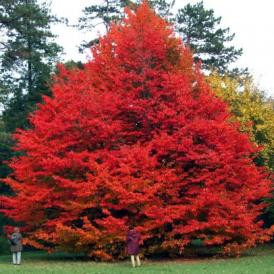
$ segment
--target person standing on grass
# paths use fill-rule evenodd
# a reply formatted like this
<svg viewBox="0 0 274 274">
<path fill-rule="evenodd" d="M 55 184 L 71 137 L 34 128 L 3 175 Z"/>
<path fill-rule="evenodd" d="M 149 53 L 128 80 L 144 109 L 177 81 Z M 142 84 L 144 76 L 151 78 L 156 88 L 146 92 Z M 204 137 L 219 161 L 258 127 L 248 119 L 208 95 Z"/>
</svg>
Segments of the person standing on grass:
<svg viewBox="0 0 274 274">
<path fill-rule="evenodd" d="M 137 266 L 141 266 L 141 264 L 139 256 L 139 245 L 141 237 L 140 233 L 132 226 L 130 226 L 127 235 L 126 244 L 127 242 L 127 253 L 130 255 L 132 266 L 135 267 L 135 259 L 136 257 L 137 265 Z"/>
<path fill-rule="evenodd" d="M 21 264 L 21 260 L 22 244 L 22 236 L 18 227 L 16 227 L 14 228 L 14 232 L 9 238 L 11 246 L 12 258 L 12 260 L 14 265 L 19 265 Z"/>
</svg>

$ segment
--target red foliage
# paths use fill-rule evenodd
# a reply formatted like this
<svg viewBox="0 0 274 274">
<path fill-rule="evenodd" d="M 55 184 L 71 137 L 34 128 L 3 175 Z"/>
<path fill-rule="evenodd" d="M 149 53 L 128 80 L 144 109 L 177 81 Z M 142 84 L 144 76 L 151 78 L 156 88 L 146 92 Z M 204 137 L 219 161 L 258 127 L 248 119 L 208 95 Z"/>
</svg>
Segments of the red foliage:
<svg viewBox="0 0 274 274">
<path fill-rule="evenodd" d="M 217 98 L 207 85 L 199 71 L 193 64 L 191 54 L 174 35 L 171 27 L 144 4 L 135 12 L 127 11 L 128 17 L 119 25 L 113 25 L 110 31 L 92 51 L 94 58 L 86 64 L 83 70 L 68 70 L 62 67 L 52 88 L 53 98 L 44 97 L 44 102 L 30 119 L 34 128 L 16 133 L 18 144 L 17 149 L 26 152 L 24 156 L 13 159 L 10 165 L 15 173 L 5 181 L 17 194 L 13 197 L 2 197 L 3 212 L 16 221 L 25 223 L 26 243 L 45 249 L 53 246 L 70 251 L 85 252 L 91 256 L 107 259 L 124 257 L 125 233 L 129 224 L 135 224 L 142 233 L 145 252 L 152 253 L 160 250 L 179 253 L 192 239 L 202 239 L 206 245 L 224 244 L 227 252 L 235 247 L 249 247 L 267 236 L 258 217 L 265 205 L 259 201 L 269 193 L 270 184 L 263 171 L 254 165 L 251 157 L 257 152 L 246 135 L 239 133 L 237 125 L 229 122 L 229 115 L 225 104 Z"/>
</svg>

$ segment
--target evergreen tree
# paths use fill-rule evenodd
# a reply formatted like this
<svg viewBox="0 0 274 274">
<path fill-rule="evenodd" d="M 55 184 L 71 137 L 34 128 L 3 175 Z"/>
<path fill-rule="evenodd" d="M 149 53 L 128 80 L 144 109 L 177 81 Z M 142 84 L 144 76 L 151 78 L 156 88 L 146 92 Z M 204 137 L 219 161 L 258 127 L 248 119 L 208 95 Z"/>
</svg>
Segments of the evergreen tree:
<svg viewBox="0 0 274 274">
<path fill-rule="evenodd" d="M 143 1 L 139 0 L 105 0 L 100 4 L 94 4 L 84 8 L 83 13 L 84 15 L 79 19 L 78 28 L 81 30 L 88 30 L 93 31 L 99 25 L 103 25 L 106 31 L 108 31 L 110 26 L 111 22 L 117 22 L 121 20 L 124 16 L 124 8 L 127 6 L 135 10 Z M 167 17 L 171 16 L 171 8 L 175 5 L 175 0 L 150 0 L 149 3 L 151 7 L 155 9 L 160 16 Z M 93 45 L 98 43 L 98 38 L 88 41 L 84 41 L 81 46 L 80 51 Z"/>
<path fill-rule="evenodd" d="M 230 34 L 230 28 L 220 28 L 221 17 L 215 17 L 214 10 L 210 9 L 208 10 L 204 8 L 203 1 L 193 5 L 188 4 L 183 8 L 178 10 L 175 21 L 177 30 L 181 36 L 184 43 L 193 51 L 196 62 L 202 61 L 202 68 L 208 70 L 214 69 L 221 73 L 227 72 L 229 69 L 229 65 L 237 60 L 242 53 L 242 49 L 235 49 L 235 47 L 226 44 L 233 40 L 235 34 Z M 235 70 L 234 72 L 239 72 L 239 70 Z"/>
<path fill-rule="evenodd" d="M 174 0 L 149 0 L 148 2 L 151 8 L 153 8 L 156 12 L 159 15 L 167 20 L 173 15 L 171 11 L 173 7 L 174 6 L 176 1 Z M 139 0 L 135 3 L 141 4 L 143 1 L 144 0 Z M 172 19 L 171 20 L 172 22 Z"/>
<path fill-rule="evenodd" d="M 10 166 L 9 168 L 7 164 L 6 166 L 6 161 L 13 156 L 15 156 L 11 149 L 11 139 L 10 134 L 6 132 L 4 124 L 1 118 L 0 116 L 0 191 L 1 195 L 7 195 L 11 194 L 11 191 L 7 184 L 2 183 L 1 179 L 6 178 L 11 171 Z M 4 215 L 0 213 L 0 235 L 3 235 L 3 226 L 9 223 L 9 220 Z M 0 236 L 0 253 L 4 252 L 3 247 L 4 243 L 7 242 L 5 238 Z"/>
<path fill-rule="evenodd" d="M 10 172 L 10 168 L 4 162 L 12 156 L 11 147 L 11 139 L 10 135 L 5 129 L 4 123 L 3 122 L 0 117 L 0 181 L 1 179 L 1 178 L 5 178 Z M 0 183 L 0 193 L 6 193 L 8 190 L 7 186 L 4 185 Z"/>
<path fill-rule="evenodd" d="M 83 12 L 83 16 L 79 18 L 79 21 L 77 27 L 81 30 L 86 30 L 93 31 L 99 25 L 103 25 L 106 31 L 108 31 L 111 22 L 116 22 L 121 20 L 123 16 L 123 8 L 132 2 L 128 0 L 105 0 L 101 2 L 103 3 L 93 4 L 84 8 Z M 90 41 L 84 41 L 82 44 L 80 49 L 88 48 L 95 44 L 99 42 L 97 38 Z"/>
<path fill-rule="evenodd" d="M 2 100 L 5 99 L 4 104 L 4 112 L 3 117 L 7 130 L 12 131 L 17 127 L 26 127 L 27 123 L 26 118 L 28 113 L 32 111 L 35 107 L 36 103 L 41 101 L 42 94 L 50 95 L 48 86 L 50 79 L 50 75 L 58 58 L 61 49 L 57 44 L 52 41 L 54 36 L 50 30 L 51 24 L 58 22 L 57 18 L 50 14 L 49 4 L 45 3 L 39 4 L 37 0 L 10 0 L 0 2 L 0 6 L 1 14 L 0 18 L 2 35 L 1 37 L 2 53 L 0 57 L 0 65 L 1 71 L 0 78 L 1 94 Z"/>
</svg>

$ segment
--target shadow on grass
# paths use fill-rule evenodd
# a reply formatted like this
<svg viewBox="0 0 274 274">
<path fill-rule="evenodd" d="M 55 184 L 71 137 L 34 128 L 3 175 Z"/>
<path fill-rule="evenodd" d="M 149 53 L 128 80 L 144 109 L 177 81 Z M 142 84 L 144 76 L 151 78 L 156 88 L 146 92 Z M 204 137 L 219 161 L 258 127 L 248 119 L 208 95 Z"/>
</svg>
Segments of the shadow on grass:
<svg viewBox="0 0 274 274">
<path fill-rule="evenodd" d="M 183 261 L 192 263 L 199 262 L 214 259 L 218 260 L 219 259 L 224 260 L 225 258 L 219 255 L 216 255 L 216 249 L 209 249 L 205 247 L 201 247 L 189 250 L 181 256 L 177 256 L 171 257 L 158 254 L 158 255 L 146 257 L 141 261 L 145 262 L 148 260 L 152 263 L 166 262 L 170 262 Z M 22 254 L 24 261 L 41 262 L 77 262 L 92 262 L 96 263 L 96 261 L 92 260 L 83 254 L 76 254 L 61 252 L 48 254 L 47 252 L 43 251 L 26 251 Z M 242 254 L 241 258 L 248 257 L 260 256 L 269 255 L 274 255 L 274 243 L 270 243 L 248 250 Z M 1 262 L 11 262 L 11 254 L 8 255 L 1 255 Z M 129 262 L 127 258 L 126 260 L 118 262 L 120 266 L 129 267 Z M 111 263 L 115 265 L 115 262 L 111 262 Z"/>
<path fill-rule="evenodd" d="M 153 256 L 147 256 L 146 258 L 151 262 L 159 263 L 178 262 L 186 262 L 190 263 L 201 262 L 206 262 L 211 260 L 218 261 L 218 260 L 222 261 L 227 260 L 227 261 L 231 260 L 248 258 L 257 257 L 261 257 L 269 255 L 274 255 L 274 242 L 265 244 L 246 250 L 241 256 L 236 258 L 232 256 L 233 257 L 226 257 L 221 254 L 221 249 L 217 247 L 210 248 L 202 246 L 198 247 L 191 247 L 186 249 L 185 253 L 180 256 L 176 256 L 176 255 L 172 257 L 161 254 L 157 254 Z"/>
</svg>

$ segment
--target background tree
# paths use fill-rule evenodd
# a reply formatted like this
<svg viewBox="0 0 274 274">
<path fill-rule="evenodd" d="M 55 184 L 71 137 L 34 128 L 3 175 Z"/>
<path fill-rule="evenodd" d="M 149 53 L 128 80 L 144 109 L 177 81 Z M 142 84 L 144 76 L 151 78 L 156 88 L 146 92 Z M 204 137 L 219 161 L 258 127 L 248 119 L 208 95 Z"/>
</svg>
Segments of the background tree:
<svg viewBox="0 0 274 274">
<path fill-rule="evenodd" d="M 83 16 L 79 18 L 78 28 L 81 30 L 85 30 L 87 31 L 94 32 L 94 31 L 98 25 L 103 25 L 106 31 L 108 31 L 110 26 L 111 22 L 119 22 L 124 16 L 124 8 L 128 6 L 130 8 L 136 9 L 138 5 L 143 1 L 139 0 L 135 1 L 133 0 L 104 0 L 100 3 L 94 4 L 84 8 L 83 12 Z M 175 3 L 174 0 L 170 1 L 162 0 L 152 0 L 148 1 L 151 7 L 155 9 L 158 14 L 164 17 L 168 17 L 171 16 L 171 10 Z M 88 41 L 84 41 L 80 47 L 80 50 L 90 47 L 99 42 L 98 38 Z"/>
<path fill-rule="evenodd" d="M 202 1 L 192 5 L 188 4 L 183 8 L 178 10 L 175 21 L 176 23 L 176 28 L 182 38 L 183 42 L 190 47 L 194 54 L 194 59 L 197 61 L 202 61 L 202 68 L 208 70 L 216 69 L 220 73 L 228 72 L 230 69 L 229 65 L 236 61 L 242 53 L 242 49 L 236 49 L 228 44 L 234 39 L 235 34 L 230 34 L 230 28 L 220 28 L 221 17 L 215 17 L 214 11 L 211 9 L 208 10 L 204 8 L 203 1 Z"/>
<path fill-rule="evenodd" d="M 101 2 L 103 3 L 93 4 L 84 8 L 83 12 L 83 16 L 79 18 L 79 21 L 77 26 L 80 30 L 84 30 L 93 32 L 98 25 L 103 25 L 106 31 L 109 29 L 111 22 L 116 22 L 120 21 L 123 17 L 123 8 L 131 4 L 131 0 L 105 0 Z M 98 43 L 98 38 L 91 40 L 83 42 L 80 49 L 88 48 L 97 43 Z"/>
<path fill-rule="evenodd" d="M 18 127 L 27 127 L 26 117 L 35 107 L 36 103 L 41 101 L 41 95 L 45 94 L 49 95 L 49 90 L 48 85 L 50 80 L 50 76 L 56 62 L 58 60 L 61 49 L 53 40 L 55 36 L 51 33 L 50 28 L 51 24 L 57 22 L 57 18 L 50 14 L 49 5 L 45 3 L 39 4 L 37 0 L 12 0 L 8 1 L 2 1 L 0 4 L 1 13 L 0 22 L 2 22 L 1 27 L 4 35 L 1 36 L 2 52 L 0 59 L 0 69 L 1 67 L 0 82 L 3 93 L 7 99 L 5 103 L 3 117 L 7 130 L 12 131 Z"/>
<path fill-rule="evenodd" d="M 221 76 L 215 73 L 207 78 L 210 84 L 218 96 L 220 96 L 224 101 L 228 103 L 231 112 L 234 116 L 235 119 L 241 123 L 241 131 L 249 134 L 252 141 L 263 148 L 262 150 L 256 159 L 256 163 L 261 166 L 265 166 L 274 172 L 274 110 L 270 100 L 265 95 L 254 83 L 251 78 L 240 78 L 225 76 Z"/>
<path fill-rule="evenodd" d="M 7 159 L 8 159 L 16 155 L 11 149 L 11 138 L 10 133 L 8 133 L 5 129 L 5 128 L 4 124 L 0 116 L 0 190 L 1 195 L 9 195 L 11 194 L 11 190 L 8 186 L 8 185 L 2 183 L 1 180 L 3 178 L 5 178 L 10 174 L 11 170 L 6 163 Z M 8 241 L 4 235 L 3 227 L 8 224 L 12 225 L 13 223 L 10 219 L 6 218 L 1 212 L 0 215 L 0 254 L 6 254 L 9 249 Z"/>
<path fill-rule="evenodd" d="M 3 178 L 7 177 L 11 170 L 10 169 L 5 163 L 13 154 L 11 150 L 11 137 L 9 133 L 5 130 L 5 127 L 3 122 L 0 118 L 0 181 L 2 177 Z M 0 184 L 0 193 L 2 194 L 10 192 L 7 190 L 9 190 L 7 186 L 1 183 Z"/>
<path fill-rule="evenodd" d="M 176 0 L 149 0 L 148 2 L 150 6 L 150 7 L 154 9 L 158 15 L 167 20 L 169 19 L 173 20 L 172 19 L 171 17 L 173 16 L 172 11 L 173 8 L 175 4 Z M 140 4 L 144 1 L 140 0 L 139 1 L 135 1 L 139 4 Z"/>
<path fill-rule="evenodd" d="M 93 50 L 93 58 L 82 69 L 61 67 L 52 88 L 53 97 L 45 97 L 45 101 L 30 118 L 32 125 L 30 129 L 17 132 L 18 150 L 26 153 L 14 159 L 9 166 L 15 171 L 5 182 L 15 191 L 16 197 L 0 197 L 3 207 L 1 211 L 16 221 L 25 223 L 26 242 L 36 247 L 46 249 L 50 247 L 77 252 L 83 252 L 90 256 L 107 260 L 113 258 L 123 258 L 125 232 L 132 223 L 143 233 L 144 251 L 147 255 L 162 252 L 169 254 L 180 254 L 192 240 L 200 239 L 204 245 L 223 245 L 224 253 L 239 254 L 244 249 L 269 239 L 271 230 L 264 230 L 258 216 L 267 205 L 260 200 L 269 195 L 270 183 L 264 170 L 253 164 L 253 156 L 257 151 L 247 135 L 239 132 L 238 125 L 232 122 L 224 102 L 217 98 L 193 63 L 191 53 L 173 33 L 169 25 L 144 3 L 134 12 L 129 12 L 123 23 L 113 27 Z"/>
</svg>

